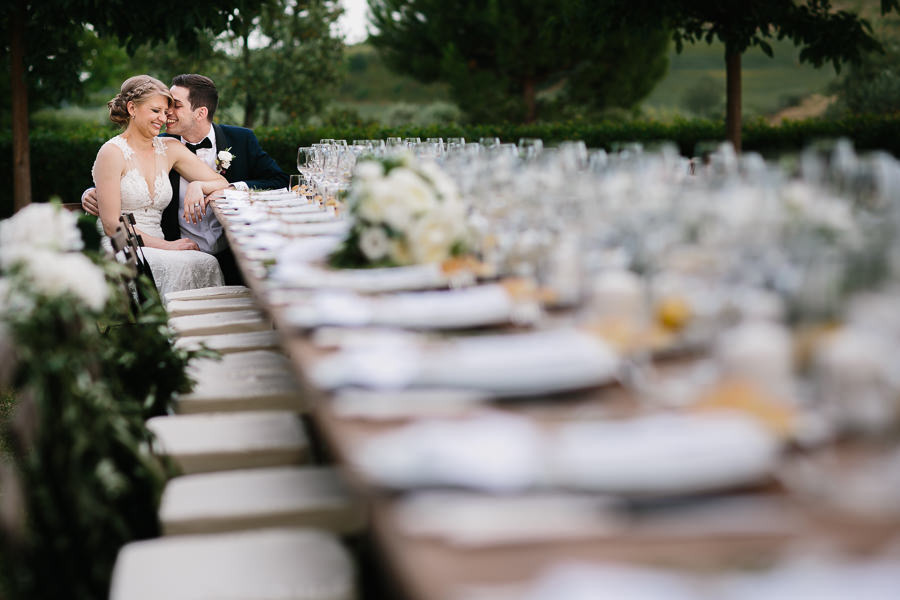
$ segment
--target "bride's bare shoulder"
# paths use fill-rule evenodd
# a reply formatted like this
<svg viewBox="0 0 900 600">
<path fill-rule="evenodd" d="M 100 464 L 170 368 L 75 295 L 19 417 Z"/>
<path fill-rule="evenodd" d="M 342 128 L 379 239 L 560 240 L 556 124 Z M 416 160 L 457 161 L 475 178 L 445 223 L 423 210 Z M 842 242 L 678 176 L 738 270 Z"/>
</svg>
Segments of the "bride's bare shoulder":
<svg viewBox="0 0 900 600">
<path fill-rule="evenodd" d="M 96 157 L 97 162 L 109 163 L 112 164 L 125 162 L 124 150 L 112 140 L 111 140 L 102 145 Z"/>
<path fill-rule="evenodd" d="M 161 136 L 156 139 L 160 140 L 165 144 L 167 149 L 175 148 L 176 147 L 183 148 L 184 146 L 178 138 L 166 136 Z"/>
</svg>

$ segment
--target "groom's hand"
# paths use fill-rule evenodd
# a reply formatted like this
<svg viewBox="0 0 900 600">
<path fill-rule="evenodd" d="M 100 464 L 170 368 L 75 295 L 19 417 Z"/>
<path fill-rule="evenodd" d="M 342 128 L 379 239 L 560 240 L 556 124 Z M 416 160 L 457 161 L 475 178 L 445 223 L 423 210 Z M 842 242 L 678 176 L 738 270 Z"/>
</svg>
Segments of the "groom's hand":
<svg viewBox="0 0 900 600">
<path fill-rule="evenodd" d="M 184 205 L 184 220 L 195 224 L 200 222 L 205 214 L 207 201 L 204 197 L 199 200 L 190 201 L 186 197 Z"/>
<path fill-rule="evenodd" d="M 85 190 L 81 199 L 82 208 L 87 212 L 95 216 L 99 216 L 99 207 L 96 192 L 96 188 L 91 187 Z"/>
</svg>

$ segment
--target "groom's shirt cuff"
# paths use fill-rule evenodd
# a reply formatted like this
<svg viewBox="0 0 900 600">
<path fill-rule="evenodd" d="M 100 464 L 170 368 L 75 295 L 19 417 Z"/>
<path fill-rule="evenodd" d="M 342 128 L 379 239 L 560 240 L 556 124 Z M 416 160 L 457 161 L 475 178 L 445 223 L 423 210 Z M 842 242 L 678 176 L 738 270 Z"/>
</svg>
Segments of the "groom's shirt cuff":
<svg viewBox="0 0 900 600">
<path fill-rule="evenodd" d="M 249 187 L 245 182 L 241 181 L 236 181 L 238 182 L 230 182 L 231 185 L 237 190 L 244 191 L 248 191 Z"/>
</svg>

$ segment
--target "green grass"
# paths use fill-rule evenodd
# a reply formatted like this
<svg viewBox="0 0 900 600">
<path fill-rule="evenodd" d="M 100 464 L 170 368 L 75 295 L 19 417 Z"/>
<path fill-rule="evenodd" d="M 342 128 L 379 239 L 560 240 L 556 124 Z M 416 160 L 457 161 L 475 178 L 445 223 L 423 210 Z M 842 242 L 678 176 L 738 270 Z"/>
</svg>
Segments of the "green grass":
<svg viewBox="0 0 900 600">
<path fill-rule="evenodd" d="M 744 54 L 742 62 L 742 81 L 743 111 L 746 116 L 766 115 L 771 114 L 799 99 L 814 93 L 824 93 L 829 83 L 837 77 L 831 65 L 817 69 L 807 64 L 799 64 L 798 58 L 799 51 L 787 40 L 773 43 L 774 57 L 770 58 L 757 48 L 750 49 Z M 671 49 L 669 71 L 643 104 L 652 111 L 682 109 L 684 95 L 704 78 L 711 78 L 721 83 L 721 94 L 724 101 L 725 86 L 724 45 L 720 43 L 709 44 L 701 43 L 684 47 L 681 55 Z"/>
</svg>

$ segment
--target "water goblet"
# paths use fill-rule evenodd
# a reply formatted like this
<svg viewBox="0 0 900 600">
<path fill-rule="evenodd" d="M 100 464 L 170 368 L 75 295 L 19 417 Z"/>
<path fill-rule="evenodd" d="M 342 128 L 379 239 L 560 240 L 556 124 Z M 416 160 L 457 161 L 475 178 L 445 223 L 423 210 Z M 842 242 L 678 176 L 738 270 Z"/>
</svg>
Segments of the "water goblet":
<svg viewBox="0 0 900 600">
<path fill-rule="evenodd" d="M 291 174 L 289 182 L 289 190 L 299 197 L 301 193 L 301 188 L 304 180 L 302 174 Z"/>
<path fill-rule="evenodd" d="M 543 148 L 543 141 L 539 138 L 528 138 L 524 137 L 519 139 L 518 144 L 518 148 L 520 156 L 525 159 L 530 159 L 534 158 L 542 152 Z"/>
</svg>

